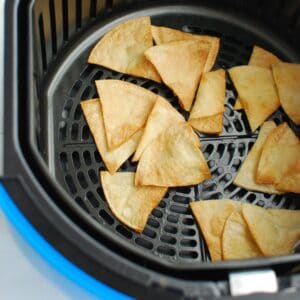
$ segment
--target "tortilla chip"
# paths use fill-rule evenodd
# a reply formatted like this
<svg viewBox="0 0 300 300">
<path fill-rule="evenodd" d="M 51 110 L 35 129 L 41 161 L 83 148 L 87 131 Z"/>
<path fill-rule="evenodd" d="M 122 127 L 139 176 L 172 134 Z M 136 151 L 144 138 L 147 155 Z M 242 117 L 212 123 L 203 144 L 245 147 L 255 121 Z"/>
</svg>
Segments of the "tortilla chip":
<svg viewBox="0 0 300 300">
<path fill-rule="evenodd" d="M 100 174 L 103 190 L 108 204 L 112 212 L 119 221 L 138 232 L 142 232 L 146 224 L 151 211 L 158 205 L 160 201 L 167 191 L 167 188 L 155 187 L 136 187 L 134 184 L 134 179 L 135 173 L 131 172 L 119 172 L 112 175 L 107 172 L 101 172 Z"/>
<path fill-rule="evenodd" d="M 225 223 L 222 238 L 222 249 L 223 259 L 227 260 L 230 259 L 245 259 L 263 256 L 255 241 L 250 232 L 247 224 L 242 215 L 241 211 L 234 211 L 228 218 Z"/>
<path fill-rule="evenodd" d="M 224 105 L 226 89 L 225 71 L 221 69 L 216 71 L 203 74 L 196 98 L 195 103 L 193 107 L 189 118 L 189 122 L 193 127 L 201 132 L 208 133 L 221 133 L 223 128 L 223 113 L 225 110 Z"/>
<path fill-rule="evenodd" d="M 257 183 L 271 184 L 275 184 L 279 183 L 283 175 L 287 172 L 289 168 L 295 164 L 298 159 L 300 159 L 300 143 L 297 137 L 289 127 L 286 123 L 282 123 L 270 133 L 265 142 L 262 149 L 261 155 L 257 169 L 256 179 Z"/>
<path fill-rule="evenodd" d="M 183 116 L 177 111 L 173 107 L 170 103 L 163 98 L 159 97 L 156 102 L 150 114 L 142 137 L 132 160 L 137 161 L 139 160 L 143 152 L 151 142 L 155 140 L 160 134 L 172 125 L 180 122 L 181 123 L 185 122 Z M 198 142 L 200 140 L 197 138 Z"/>
<path fill-rule="evenodd" d="M 132 155 L 136 148 L 139 142 L 142 135 L 142 130 L 140 130 L 133 135 L 127 142 L 123 144 L 119 147 L 113 150 L 109 150 L 107 146 L 105 131 L 101 107 L 99 99 L 92 99 L 81 102 L 81 107 L 90 130 L 94 138 L 95 143 L 98 150 L 107 168 L 111 174 L 115 173 L 122 164 Z"/>
<path fill-rule="evenodd" d="M 239 95 L 242 105 L 245 110 L 252 132 L 254 132 L 270 115 L 277 110 L 280 104 L 277 94 L 271 70 L 265 68 L 254 66 L 238 66 L 230 69 L 229 72 L 231 78 Z"/>
<path fill-rule="evenodd" d="M 250 231 L 262 253 L 266 256 L 286 255 L 290 254 L 300 237 L 300 211 L 281 209 L 266 209 L 253 205 L 243 204 L 242 211 L 244 217 L 248 225 Z"/>
<path fill-rule="evenodd" d="M 300 193 L 300 160 L 297 160 L 295 164 L 289 167 L 288 171 L 283 175 L 278 184 L 276 184 L 276 188 L 281 191 L 288 192 L 296 193 Z"/>
<path fill-rule="evenodd" d="M 258 46 L 254 46 L 250 59 L 248 64 L 254 66 L 262 67 L 271 69 L 272 65 L 275 64 L 280 63 L 281 61 L 279 58 L 270 52 Z"/>
<path fill-rule="evenodd" d="M 235 110 L 239 110 L 243 109 L 242 103 L 241 102 L 239 98 L 237 98 L 235 103 L 234 108 Z"/>
<path fill-rule="evenodd" d="M 241 203 L 239 202 L 227 199 L 221 200 L 212 200 L 191 202 L 190 205 L 193 214 L 201 230 L 207 244 L 212 261 L 222 260 L 222 246 L 221 242 L 224 226 L 227 219 L 234 211 L 239 211 L 241 208 Z"/>
<path fill-rule="evenodd" d="M 145 52 L 145 55 L 152 63 L 156 68 L 162 78 L 163 82 L 178 96 L 181 107 L 188 111 L 190 110 L 205 64 L 209 50 L 208 45 L 196 40 L 187 40 L 183 41 L 173 42 L 152 47 Z"/>
<path fill-rule="evenodd" d="M 158 96 L 155 94 L 141 87 L 131 83 L 119 80 L 98 80 L 96 83 L 97 90 L 101 100 L 104 123 L 106 132 L 107 142 L 109 149 L 114 149 L 127 141 L 130 137 L 144 126 Z"/>
<path fill-rule="evenodd" d="M 88 63 L 99 65 L 120 72 L 136 76 L 150 79 L 159 82 L 162 80 L 153 66 L 144 56 L 144 52 L 149 48 L 153 46 L 153 42 L 151 32 L 151 24 L 150 17 L 146 16 L 126 21 L 126 22 L 118 25 L 104 35 L 92 50 L 88 59 Z"/>
<path fill-rule="evenodd" d="M 215 64 L 216 58 L 218 54 L 220 46 L 220 38 L 204 35 L 200 35 L 187 33 L 182 31 L 170 28 L 164 27 L 155 26 L 151 26 L 152 35 L 156 45 L 183 40 L 192 39 L 196 39 L 205 43 L 208 43 L 210 48 L 207 59 L 206 64 L 205 62 L 204 72 L 209 72 Z"/>
<path fill-rule="evenodd" d="M 258 138 L 247 156 L 238 172 L 236 177 L 233 182 L 234 184 L 243 188 L 247 190 L 259 191 L 260 192 L 274 194 L 280 194 L 281 192 L 276 189 L 273 185 L 265 184 L 258 184 L 256 181 L 256 174 L 263 146 L 267 138 L 272 131 L 272 130 L 276 128 L 276 124 L 272 121 L 268 121 L 263 124 L 259 132 Z"/>
<path fill-rule="evenodd" d="M 137 169 L 135 180 L 136 185 L 147 185 L 171 187 L 180 186 L 185 186 L 197 184 L 211 177 L 210 171 L 206 161 L 199 147 L 199 143 L 195 139 L 195 134 L 189 124 L 185 123 L 179 123 L 171 126 L 165 131 L 144 150 L 140 159 Z"/>
<path fill-rule="evenodd" d="M 281 63 L 273 66 L 273 72 L 274 78 L 277 88 L 279 95 L 281 105 L 288 116 L 292 119 L 295 124 L 300 125 L 300 64 Z"/>
</svg>

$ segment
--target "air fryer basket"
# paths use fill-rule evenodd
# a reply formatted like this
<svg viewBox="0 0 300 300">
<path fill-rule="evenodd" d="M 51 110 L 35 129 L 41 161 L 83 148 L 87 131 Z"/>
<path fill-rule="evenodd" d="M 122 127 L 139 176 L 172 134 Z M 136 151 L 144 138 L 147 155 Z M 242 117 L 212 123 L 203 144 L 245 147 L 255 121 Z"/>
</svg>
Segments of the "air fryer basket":
<svg viewBox="0 0 300 300">
<path fill-rule="evenodd" d="M 170 189 L 157 208 L 154 209 L 142 234 L 135 233 L 115 219 L 108 207 L 99 180 L 99 171 L 106 169 L 97 151 L 79 105 L 80 101 L 98 96 L 93 82 L 98 79 L 120 79 L 140 85 L 168 99 L 176 109 L 183 113 L 171 91 L 164 85 L 126 75 L 86 63 L 91 49 L 102 35 L 116 25 L 130 18 L 146 15 L 150 15 L 153 24 L 172 27 L 193 33 L 214 35 L 221 38 L 221 48 L 214 69 L 247 64 L 254 44 L 260 45 L 276 54 L 285 61 L 300 62 L 300 1 L 241 1 L 179 1 L 126 1 L 36 0 L 29 3 L 25 1 L 8 1 L 6 11 L 10 17 L 7 21 L 6 50 L 12 65 L 6 64 L 5 110 L 4 183 L 23 212 L 47 239 L 65 255 L 95 277 L 131 294 L 146 297 L 142 289 L 148 287 L 159 296 L 186 297 L 219 296 L 228 294 L 227 274 L 235 270 L 257 269 L 269 267 L 275 270 L 280 277 L 296 272 L 300 261 L 300 255 L 240 261 L 211 263 L 205 243 L 188 206 L 189 202 L 201 199 L 214 199 L 231 198 L 265 207 L 300 209 L 300 196 L 294 194 L 272 195 L 247 191 L 232 184 L 236 173 L 256 139 L 258 132 L 251 133 L 246 117 L 243 112 L 232 110 L 237 95 L 228 77 L 223 132 L 220 136 L 199 135 L 203 151 L 213 175 L 212 179 L 195 186 Z M 281 109 L 271 117 L 277 124 L 286 120 L 299 136 L 300 132 Z M 128 161 L 121 167 L 121 171 L 135 171 L 136 165 Z M 282 289 L 290 285 L 283 280 Z M 297 275 L 293 275 L 293 285 L 298 279 Z"/>
</svg>

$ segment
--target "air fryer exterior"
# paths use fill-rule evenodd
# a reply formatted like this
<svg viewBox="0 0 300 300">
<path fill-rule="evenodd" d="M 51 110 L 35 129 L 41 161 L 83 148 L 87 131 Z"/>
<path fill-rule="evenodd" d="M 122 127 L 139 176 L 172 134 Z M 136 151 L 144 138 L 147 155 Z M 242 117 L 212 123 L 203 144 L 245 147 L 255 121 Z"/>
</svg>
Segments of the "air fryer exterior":
<svg viewBox="0 0 300 300">
<path fill-rule="evenodd" d="M 38 152 L 46 147 L 37 137 L 40 131 L 47 135 L 47 128 L 43 127 L 45 120 L 32 120 L 27 117 L 35 115 L 35 110 L 42 109 L 35 100 L 31 103 L 30 99 L 38 99 L 43 90 L 34 90 L 28 81 L 32 78 L 41 88 L 55 71 L 55 65 L 48 62 L 49 58 L 43 54 L 39 64 L 34 59 L 39 56 L 31 43 L 34 21 L 28 18 L 33 10 L 34 1 L 6 1 L 5 11 L 4 94 L 2 101 L 4 106 L 3 150 L 2 169 L 2 184 L 16 206 L 16 212 L 20 211 L 37 231 L 37 234 L 43 237 L 61 254 L 82 270 L 98 280 L 129 295 L 143 299 L 205 299 L 230 295 L 228 277 L 231 272 L 269 268 L 275 270 L 282 290 L 294 287 L 293 294 L 288 294 L 287 299 L 300 298 L 300 294 L 297 290 L 300 277 L 297 273 L 300 261 L 300 253 L 282 258 L 278 257 L 261 260 L 221 262 L 214 265 L 206 264 L 202 268 L 180 273 L 167 263 L 163 266 L 151 262 L 139 255 L 132 256 L 131 252 L 119 248 L 118 241 L 108 238 L 99 228 L 97 223 L 79 208 L 62 199 L 70 199 L 65 190 L 55 183 L 46 163 L 48 159 L 47 151 Z M 278 36 L 286 35 L 281 39 L 287 41 L 299 52 L 295 54 L 295 61 L 299 53 L 300 37 L 294 32 L 299 32 L 300 24 L 299 14 L 292 18 L 283 17 L 285 13 L 293 15 L 294 10 L 300 8 L 300 1 L 290 1 L 287 11 L 279 11 L 283 2 L 264 1 L 266 7 L 260 6 L 259 11 L 255 11 L 255 5 L 250 5 L 243 1 L 228 1 L 228 5 L 237 10 L 246 11 L 250 16 L 263 15 L 267 8 L 276 9 L 279 19 L 288 20 L 287 30 L 282 29 L 283 25 L 278 28 Z M 100 14 L 103 18 L 112 19 L 138 15 L 138 11 L 151 11 L 154 7 L 167 10 L 177 1 L 168 2 L 126 1 L 106 1 Z M 67 51 L 74 41 L 70 45 L 65 42 L 68 37 L 61 35 L 61 44 L 52 44 L 52 48 L 47 52 L 56 56 L 61 46 Z M 87 5 L 82 3 L 89 2 L 90 8 L 89 14 L 93 14 L 93 1 L 74 1 L 75 5 Z M 75 27 L 83 28 L 84 19 L 75 16 Z M 266 17 L 263 21 L 274 25 L 274 19 Z M 213 7 L 220 5 L 225 10 L 224 4 L 214 1 Z M 278 293 L 274 298 L 284 299 L 282 294 Z M 95 25 L 97 20 L 96 15 L 91 18 Z M 49 1 L 50 11 L 52 6 L 55 1 Z M 45 5 L 48 1 L 40 1 L 40 5 Z M 67 1 L 61 1 L 63 8 Z M 191 5 L 199 5 L 197 1 Z M 39 16 L 33 15 L 38 20 Z M 207 6 L 203 1 L 202 5 Z"/>
</svg>

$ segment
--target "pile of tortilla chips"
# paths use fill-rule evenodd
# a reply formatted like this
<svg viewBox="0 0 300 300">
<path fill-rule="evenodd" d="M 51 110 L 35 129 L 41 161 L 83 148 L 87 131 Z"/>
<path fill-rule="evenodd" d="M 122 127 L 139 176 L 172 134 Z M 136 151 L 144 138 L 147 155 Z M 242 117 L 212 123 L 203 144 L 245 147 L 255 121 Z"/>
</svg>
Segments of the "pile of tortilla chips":
<svg viewBox="0 0 300 300">
<path fill-rule="evenodd" d="M 234 181 L 235 184 L 249 190 L 278 194 L 285 192 L 289 192 L 300 193 L 300 172 L 299 168 L 300 160 L 300 141 L 285 122 L 278 126 L 272 121 L 268 121 L 263 124 L 258 137 L 256 141 L 242 165 Z"/>
<path fill-rule="evenodd" d="M 212 261 L 232 259 L 243 259 L 269 256 L 286 255 L 291 253 L 300 236 L 300 211 L 295 211 L 284 209 L 265 209 L 258 206 L 239 202 L 228 199 L 222 200 L 212 200 L 192 202 L 190 207 L 206 241 Z"/>
<path fill-rule="evenodd" d="M 165 27 L 152 26 L 150 17 L 142 17 L 124 22 L 105 34 L 91 51 L 88 62 L 120 72 L 164 83 L 172 90 L 184 110 L 191 111 L 188 121 L 164 98 L 140 86 L 120 80 L 97 80 L 95 83 L 99 98 L 81 101 L 82 110 L 99 152 L 108 171 L 101 171 L 100 176 L 102 188 L 111 211 L 118 220 L 137 232 L 143 231 L 151 212 L 159 203 L 169 188 L 199 184 L 212 176 L 202 151 L 199 138 L 192 128 L 208 135 L 222 133 L 226 82 L 226 72 L 222 69 L 212 71 L 220 46 L 220 38 L 203 35 L 195 35 Z M 300 124 L 299 109 L 299 85 L 300 71 L 298 65 L 282 63 L 274 54 L 255 46 L 248 66 L 237 66 L 228 71 L 238 93 L 238 105 L 246 111 L 252 132 L 261 126 L 258 138 L 233 183 L 244 188 L 269 193 L 300 192 L 300 147 L 299 140 L 285 123 L 277 126 L 272 122 L 264 122 L 280 105 L 296 124 Z M 260 256 L 281 255 L 290 253 L 299 236 L 300 212 L 281 210 L 268 210 L 230 200 L 216 201 L 192 202 L 191 208 L 208 245 L 212 260 L 248 258 Z M 133 155 L 132 161 L 137 163 L 136 172 L 117 172 L 121 165 Z M 264 244 L 264 239 L 269 240 L 269 245 Z"/>
</svg>

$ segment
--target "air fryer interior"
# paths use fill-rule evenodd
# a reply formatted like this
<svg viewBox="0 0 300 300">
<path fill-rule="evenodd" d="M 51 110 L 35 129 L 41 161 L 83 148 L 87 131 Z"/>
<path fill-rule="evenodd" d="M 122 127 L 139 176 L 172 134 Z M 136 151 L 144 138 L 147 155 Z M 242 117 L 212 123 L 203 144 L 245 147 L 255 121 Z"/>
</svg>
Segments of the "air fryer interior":
<svg viewBox="0 0 300 300">
<path fill-rule="evenodd" d="M 221 37 L 221 47 L 214 69 L 222 68 L 227 69 L 236 65 L 247 64 L 254 44 L 259 45 L 271 51 L 286 61 L 300 62 L 299 44 L 296 38 L 287 40 L 282 37 L 282 32 L 274 27 L 272 31 L 266 22 L 275 15 L 279 18 L 285 10 L 285 3 L 291 11 L 290 2 L 281 1 L 281 6 L 274 5 L 276 11 L 266 10 L 262 4 L 267 5 L 268 1 L 261 1 L 254 4 L 261 15 L 253 20 L 256 11 L 253 6 L 244 6 L 246 1 L 226 1 L 229 7 L 207 6 L 198 2 L 190 4 L 186 2 L 165 4 L 164 1 L 132 5 L 131 1 L 58 1 L 54 0 L 36 1 L 32 5 L 32 19 L 31 23 L 32 35 L 30 42 L 33 71 L 30 75 L 31 83 L 30 150 L 27 155 L 39 154 L 48 168 L 43 171 L 51 174 L 53 180 L 65 190 L 65 196 L 55 201 L 64 205 L 77 206 L 97 222 L 99 232 L 132 255 L 142 255 L 146 261 L 168 266 L 175 270 L 196 270 L 210 267 L 208 252 L 205 243 L 188 206 L 191 201 L 202 199 L 216 199 L 229 198 L 266 207 L 300 209 L 299 195 L 288 194 L 282 195 L 273 195 L 251 192 L 235 186 L 232 182 L 240 166 L 256 139 L 258 132 L 251 133 L 244 111 L 235 111 L 233 107 L 236 97 L 236 93 L 227 75 L 227 86 L 223 133 L 219 136 L 199 135 L 205 156 L 212 172 L 212 179 L 195 186 L 170 189 L 157 208 L 153 210 L 143 234 L 138 234 L 121 224 L 112 214 L 106 203 L 99 179 L 99 171 L 106 169 L 97 151 L 79 104 L 81 100 L 97 97 L 94 81 L 98 79 L 120 79 L 140 85 L 168 99 L 177 110 L 186 115 L 179 107 L 176 98 L 166 86 L 147 80 L 126 75 L 93 65 L 87 65 L 87 58 L 90 51 L 100 37 L 116 25 L 128 19 L 144 15 L 150 15 L 153 24 L 171 27 L 198 34 L 206 34 Z M 270 118 L 278 124 L 286 120 L 299 136 L 300 131 L 281 109 Z M 286 30 L 292 37 L 299 33 L 300 21 L 299 14 L 290 23 Z M 128 161 L 122 166 L 120 171 L 135 171 L 136 165 Z"/>
</svg>

